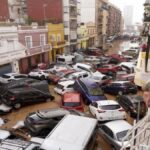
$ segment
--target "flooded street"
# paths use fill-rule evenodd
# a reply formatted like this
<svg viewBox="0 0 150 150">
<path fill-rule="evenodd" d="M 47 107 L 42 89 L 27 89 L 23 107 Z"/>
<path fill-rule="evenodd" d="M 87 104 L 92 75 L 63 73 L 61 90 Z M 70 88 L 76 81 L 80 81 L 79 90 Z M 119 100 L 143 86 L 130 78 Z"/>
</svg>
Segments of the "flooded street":
<svg viewBox="0 0 150 150">
<path fill-rule="evenodd" d="M 10 113 L 6 115 L 0 117 L 8 121 L 6 124 L 1 127 L 0 128 L 3 129 L 9 129 L 13 126 L 19 121 L 24 120 L 27 115 L 32 112 L 36 111 L 40 109 L 51 108 L 56 108 L 60 107 L 60 103 L 61 97 L 57 94 L 55 93 L 53 89 L 54 89 L 54 85 L 50 85 L 49 87 L 52 95 L 55 96 L 55 100 L 52 102 L 46 102 L 38 104 L 22 107 L 22 108 L 18 110 L 14 110 Z M 112 47 L 108 53 L 109 54 L 116 53 L 121 49 L 123 45 L 127 45 L 129 43 L 127 42 L 117 41 L 113 43 L 113 49 Z M 95 149 L 97 150 L 101 149 L 104 150 L 111 150 L 111 146 L 110 144 L 106 142 L 106 140 L 99 136 L 98 138 L 98 142 L 99 144 L 98 148 Z M 113 96 L 107 95 L 108 99 L 115 99 L 115 97 Z M 85 112 L 88 112 L 89 114 L 87 106 L 85 106 Z M 131 122 L 133 121 L 129 118 L 128 117 L 129 122 Z"/>
</svg>

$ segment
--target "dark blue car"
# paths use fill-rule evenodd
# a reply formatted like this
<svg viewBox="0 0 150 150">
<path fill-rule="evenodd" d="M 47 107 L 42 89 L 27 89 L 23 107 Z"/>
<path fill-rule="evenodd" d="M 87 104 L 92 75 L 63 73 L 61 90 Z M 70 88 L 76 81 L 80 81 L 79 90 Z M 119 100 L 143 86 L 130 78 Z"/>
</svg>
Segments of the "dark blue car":
<svg viewBox="0 0 150 150">
<path fill-rule="evenodd" d="M 136 94 L 138 89 L 137 90 L 137 86 L 129 81 L 116 81 L 114 82 L 113 82 L 102 87 L 102 88 L 105 93 L 108 93 L 114 95 L 120 94 L 120 95 L 124 94 L 128 94 L 131 93 Z"/>
<path fill-rule="evenodd" d="M 88 78 L 83 78 L 85 79 L 78 79 L 76 80 L 74 85 L 74 89 L 82 94 L 83 97 L 86 104 L 89 104 L 94 101 L 103 100 L 107 100 L 107 99 L 103 92 L 99 86 L 99 84 Z"/>
</svg>

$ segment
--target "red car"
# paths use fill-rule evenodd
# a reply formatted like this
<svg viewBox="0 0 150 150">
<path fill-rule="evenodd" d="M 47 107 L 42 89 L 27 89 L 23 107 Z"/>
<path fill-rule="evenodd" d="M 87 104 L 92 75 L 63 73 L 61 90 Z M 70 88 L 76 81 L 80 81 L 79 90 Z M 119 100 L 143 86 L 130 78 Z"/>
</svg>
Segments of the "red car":
<svg viewBox="0 0 150 150">
<path fill-rule="evenodd" d="M 56 74 L 49 73 L 49 79 L 48 77 L 49 81 L 50 81 L 56 84 L 60 79 L 65 77 L 66 75 L 71 74 L 77 71 L 73 70 L 74 69 L 66 69 L 68 70 L 63 70 L 60 72 L 54 73 Z"/>
<path fill-rule="evenodd" d="M 68 92 L 70 93 L 65 93 L 63 96 L 62 100 L 61 107 L 67 109 L 74 109 L 84 112 L 84 109 L 82 99 L 81 94 L 77 92 Z"/>
<path fill-rule="evenodd" d="M 97 71 L 98 71 L 104 74 L 108 75 L 112 75 L 116 74 L 117 71 L 121 70 L 121 67 L 116 65 L 110 64 L 106 65 L 104 65 L 98 68 L 97 67 Z"/>
<path fill-rule="evenodd" d="M 134 74 L 129 74 L 123 75 L 117 78 L 117 80 L 122 81 L 129 81 L 133 83 L 134 83 L 135 74 L 133 73 Z"/>
<path fill-rule="evenodd" d="M 125 62 L 126 61 L 126 57 L 125 59 L 122 55 L 117 54 L 113 54 L 109 56 L 112 58 L 115 58 L 116 59 L 120 62 Z"/>
</svg>

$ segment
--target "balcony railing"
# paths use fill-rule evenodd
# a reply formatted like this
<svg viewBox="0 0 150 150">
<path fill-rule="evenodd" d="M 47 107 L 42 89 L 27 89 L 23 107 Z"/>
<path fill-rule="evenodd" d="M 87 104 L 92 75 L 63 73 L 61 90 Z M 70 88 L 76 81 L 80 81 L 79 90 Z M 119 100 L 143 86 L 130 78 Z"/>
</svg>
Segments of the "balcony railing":
<svg viewBox="0 0 150 150">
<path fill-rule="evenodd" d="M 77 5 L 77 0 L 70 0 L 70 5 Z"/>
<path fill-rule="evenodd" d="M 48 44 L 43 46 L 38 46 L 30 48 L 27 50 L 27 55 L 32 55 L 44 52 L 48 51 L 53 48 L 50 47 L 52 46 Z"/>
<path fill-rule="evenodd" d="M 53 42 L 51 43 L 53 47 L 54 46 L 60 46 L 65 45 L 65 41 L 61 41 L 57 42 Z"/>
</svg>

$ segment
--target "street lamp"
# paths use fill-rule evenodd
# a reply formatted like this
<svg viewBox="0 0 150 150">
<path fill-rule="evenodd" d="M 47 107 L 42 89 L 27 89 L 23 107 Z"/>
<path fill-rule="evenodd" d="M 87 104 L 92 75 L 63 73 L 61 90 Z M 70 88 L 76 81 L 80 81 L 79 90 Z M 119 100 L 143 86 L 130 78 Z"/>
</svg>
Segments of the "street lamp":
<svg viewBox="0 0 150 150">
<path fill-rule="evenodd" d="M 46 10 L 47 4 L 43 4 L 43 9 L 44 17 L 44 21 L 46 21 Z"/>
</svg>

